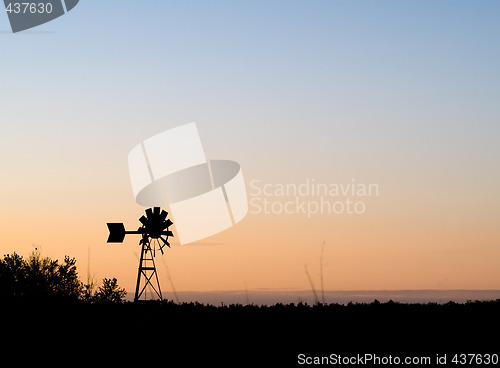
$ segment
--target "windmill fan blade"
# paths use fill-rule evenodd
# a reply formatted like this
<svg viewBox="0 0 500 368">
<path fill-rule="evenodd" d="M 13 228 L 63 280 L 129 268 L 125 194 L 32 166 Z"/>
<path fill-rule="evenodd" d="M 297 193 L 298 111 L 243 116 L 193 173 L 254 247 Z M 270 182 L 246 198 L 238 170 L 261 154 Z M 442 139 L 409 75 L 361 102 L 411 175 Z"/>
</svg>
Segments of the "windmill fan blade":
<svg viewBox="0 0 500 368">
<path fill-rule="evenodd" d="M 148 220 L 143 214 L 139 220 L 144 226 L 148 226 Z"/>
<path fill-rule="evenodd" d="M 153 217 L 153 213 L 151 208 L 149 208 L 145 210 L 146 214 L 146 216 L 148 219 L 152 219 Z"/>
<path fill-rule="evenodd" d="M 167 220 L 161 223 L 160 228 L 162 231 L 169 227 L 171 224 L 172 226 L 172 221 L 169 219 L 167 219 Z"/>
<path fill-rule="evenodd" d="M 168 237 L 174 237 L 174 235 L 172 231 L 168 230 L 166 231 L 161 231 L 163 232 L 160 234 L 165 235 Z"/>
<path fill-rule="evenodd" d="M 169 213 L 164 210 L 162 210 L 161 215 L 160 213 L 159 218 L 160 222 L 164 222 L 166 218 L 166 217 L 168 214 Z"/>
<path fill-rule="evenodd" d="M 159 238 L 164 242 L 164 244 L 170 248 L 170 245 L 168 241 L 162 237 Z"/>
<path fill-rule="evenodd" d="M 154 207 L 153 212 L 155 216 L 156 217 L 160 215 L 160 207 Z"/>
<path fill-rule="evenodd" d="M 166 229 L 170 226 L 167 222 L 162 222 L 164 223 L 161 223 L 159 227 L 161 231 L 162 231 Z"/>
</svg>

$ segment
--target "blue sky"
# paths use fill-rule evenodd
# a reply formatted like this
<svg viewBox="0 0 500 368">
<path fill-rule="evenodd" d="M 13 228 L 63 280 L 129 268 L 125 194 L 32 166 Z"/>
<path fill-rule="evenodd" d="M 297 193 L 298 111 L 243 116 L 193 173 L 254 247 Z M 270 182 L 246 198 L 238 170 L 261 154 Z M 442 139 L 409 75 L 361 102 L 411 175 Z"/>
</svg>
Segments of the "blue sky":
<svg viewBox="0 0 500 368">
<path fill-rule="evenodd" d="M 103 2 L 81 1 L 76 11 L 24 34 L 2 34 L 2 82 L 8 93 L 3 100 L 15 114 L 50 110 L 53 119 L 43 122 L 44 127 L 73 129 L 64 121 L 76 111 L 82 118 L 73 123 L 94 138 L 101 130 L 106 136 L 118 128 L 132 144 L 136 135 L 148 136 L 163 129 L 166 117 L 171 121 L 209 121 L 215 136 L 222 131 L 236 132 L 245 127 L 245 134 L 256 140 L 279 134 L 294 142 L 306 138 L 317 139 L 317 130 L 363 140 L 376 136 L 382 140 L 388 135 L 405 136 L 448 133 L 466 137 L 480 127 L 498 133 L 496 100 L 499 90 L 499 28 L 497 24 L 500 8 L 497 2 L 482 2 L 480 7 L 469 1 L 422 1 L 416 2 L 384 1 L 318 1 L 312 2 L 296 1 L 150 2 L 140 5 L 130 2 L 109 1 Z M 22 123 L 36 129 L 37 122 L 31 119 Z M 4 14 L 0 24 L 7 31 L 9 27 Z M 488 133 L 485 144 L 496 144 Z"/>
</svg>

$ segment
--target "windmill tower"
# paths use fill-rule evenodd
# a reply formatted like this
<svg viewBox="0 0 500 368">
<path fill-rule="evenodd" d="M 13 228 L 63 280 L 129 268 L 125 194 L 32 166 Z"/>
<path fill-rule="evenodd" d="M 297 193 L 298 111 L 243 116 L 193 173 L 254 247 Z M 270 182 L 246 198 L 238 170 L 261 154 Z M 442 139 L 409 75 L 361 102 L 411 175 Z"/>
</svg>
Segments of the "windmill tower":
<svg viewBox="0 0 500 368">
<path fill-rule="evenodd" d="M 165 245 L 169 247 L 168 236 L 173 237 L 173 233 L 168 228 L 173 224 L 171 220 L 166 218 L 169 213 L 159 207 L 155 207 L 146 209 L 146 216 L 143 215 L 139 220 L 142 225 L 137 231 L 126 231 L 123 223 L 107 223 L 109 231 L 108 243 L 122 243 L 126 234 L 140 234 L 143 238 L 138 242 L 141 247 L 141 252 L 134 301 L 138 301 L 143 294 L 148 284 L 152 289 L 158 298 L 162 301 L 162 296 L 154 259 L 157 248 L 163 255 L 163 249 Z"/>
</svg>

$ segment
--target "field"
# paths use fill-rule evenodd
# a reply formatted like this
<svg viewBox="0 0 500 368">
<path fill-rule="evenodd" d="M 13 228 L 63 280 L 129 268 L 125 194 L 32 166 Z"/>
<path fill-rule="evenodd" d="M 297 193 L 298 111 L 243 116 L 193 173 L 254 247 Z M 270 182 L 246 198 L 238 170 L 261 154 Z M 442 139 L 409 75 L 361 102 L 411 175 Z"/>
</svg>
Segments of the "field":
<svg viewBox="0 0 500 368">
<path fill-rule="evenodd" d="M 168 367 L 221 366 L 290 367 L 312 363 L 331 364 L 347 363 L 387 365 L 409 357 L 416 358 L 427 357 L 434 363 L 445 356 L 447 365 L 460 365 L 460 354 L 475 353 L 463 359 L 477 359 L 479 353 L 483 366 L 485 357 L 500 353 L 498 333 L 500 325 L 500 300 L 475 302 L 436 304 L 403 304 L 386 302 L 316 305 L 296 304 L 265 306 L 243 305 L 215 306 L 197 303 L 152 302 L 96 304 L 74 303 L 44 304 L 12 304 L 3 306 L 3 333 L 9 340 L 4 346 L 6 354 L 13 354 L 24 363 L 30 363 L 69 366 L 156 366 Z"/>
</svg>

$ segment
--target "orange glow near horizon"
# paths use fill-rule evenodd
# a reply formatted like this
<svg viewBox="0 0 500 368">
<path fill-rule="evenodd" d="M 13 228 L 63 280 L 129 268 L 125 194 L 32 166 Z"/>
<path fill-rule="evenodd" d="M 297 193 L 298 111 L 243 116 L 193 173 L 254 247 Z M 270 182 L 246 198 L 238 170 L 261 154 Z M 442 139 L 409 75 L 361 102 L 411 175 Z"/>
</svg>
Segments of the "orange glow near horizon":
<svg viewBox="0 0 500 368">
<path fill-rule="evenodd" d="M 174 286 L 177 291 L 239 290 L 248 289 L 311 289 L 304 269 L 307 268 L 317 289 L 320 281 L 320 262 L 323 263 L 324 288 L 330 290 L 429 289 L 500 289 L 496 260 L 500 254 L 495 245 L 496 226 L 493 220 L 480 220 L 472 214 L 447 212 L 439 213 L 442 203 L 432 211 L 410 212 L 405 209 L 410 203 L 401 205 L 382 190 L 380 195 L 367 201 L 367 212 L 360 215 L 315 215 L 310 218 L 300 214 L 258 215 L 249 213 L 243 221 L 222 233 L 192 244 L 180 245 L 172 238 L 172 249 L 165 249 L 165 255 L 157 254 L 156 263 L 162 288 L 168 291 Z M 140 249 L 137 236 L 127 236 L 123 244 L 106 244 L 107 234 L 106 222 L 123 221 L 127 228 L 135 229 L 144 209 L 136 204 L 132 210 L 117 206 L 107 214 L 104 205 L 97 213 L 80 211 L 68 216 L 74 204 L 69 204 L 39 216 L 35 211 L 13 213 L 1 222 L 11 224 L 3 234 L 3 253 L 17 252 L 26 257 L 35 245 L 42 251 L 42 255 L 62 260 L 65 254 L 76 258 L 80 277 L 85 283 L 90 269 L 90 277 L 99 282 L 105 277 L 117 277 L 121 286 L 133 293 L 135 286 Z M 27 232 L 24 223 L 30 224 Z"/>
</svg>

